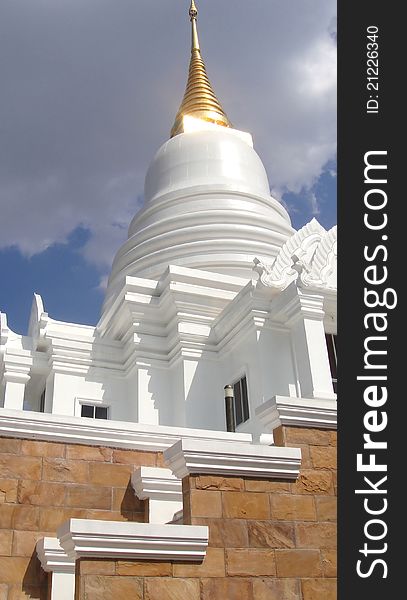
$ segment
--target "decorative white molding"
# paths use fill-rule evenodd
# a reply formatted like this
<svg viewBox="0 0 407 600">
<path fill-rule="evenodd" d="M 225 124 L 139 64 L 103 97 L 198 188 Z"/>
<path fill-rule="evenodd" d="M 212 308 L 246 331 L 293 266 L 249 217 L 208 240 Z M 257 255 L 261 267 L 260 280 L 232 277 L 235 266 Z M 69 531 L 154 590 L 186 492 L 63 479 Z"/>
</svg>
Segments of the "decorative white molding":
<svg viewBox="0 0 407 600">
<path fill-rule="evenodd" d="M 45 537 L 37 542 L 36 548 L 38 557 L 44 571 L 52 573 L 51 593 L 50 600 L 74 600 L 75 594 L 75 557 L 68 557 L 64 550 L 60 545 L 58 538 Z"/>
<path fill-rule="evenodd" d="M 141 466 L 133 473 L 131 481 L 133 487 L 138 498 L 144 500 L 148 499 L 149 517 L 149 523 L 167 523 L 173 520 L 175 513 L 183 509 L 182 488 L 182 481 L 175 476 L 170 469 Z"/>
<path fill-rule="evenodd" d="M 252 440 L 251 434 L 232 433 L 199 429 L 142 424 L 120 421 L 104 421 L 82 418 L 15 410 L 11 410 L 0 408 L 0 436 L 13 437 L 48 441 L 83 444 L 149 451 L 162 451 L 170 447 L 181 438 L 201 439 L 215 442 L 221 440 L 227 444 L 236 444 L 249 445 Z"/>
<path fill-rule="evenodd" d="M 272 446 L 238 444 L 230 445 L 223 442 L 210 442 L 203 440 L 183 439 L 164 452 L 164 458 L 176 476 L 182 478 L 191 474 L 210 474 L 222 476 L 226 475 L 249 476 L 260 478 L 268 478 L 275 477 L 289 479 L 296 479 L 299 473 L 301 461 L 301 450 L 297 448 L 284 448 Z"/>
<path fill-rule="evenodd" d="M 61 544 L 68 556 L 83 557 L 103 557 L 115 559 L 119 558 L 143 560 L 203 561 L 208 543 L 209 530 L 207 526 L 202 526 L 124 522 L 78 519 L 69 519 L 56 531 Z"/>
<path fill-rule="evenodd" d="M 278 289 L 285 289 L 294 279 L 299 287 L 323 290 L 337 290 L 336 276 L 337 260 L 337 230 L 336 225 L 327 232 L 314 217 L 310 222 L 305 225 L 286 241 L 273 263 L 268 263 L 256 258 L 254 262 L 254 269 L 259 275 L 259 286 L 270 287 Z"/>
<path fill-rule="evenodd" d="M 43 570 L 47 572 L 71 573 L 75 574 L 75 557 L 69 557 L 61 546 L 57 538 L 45 537 L 37 541 L 36 548 L 37 554 L 42 566 Z"/>
<path fill-rule="evenodd" d="M 149 467 L 141 466 L 133 473 L 131 481 L 136 494 L 139 499 L 149 499 L 175 501 L 182 501 L 182 481 L 174 475 L 170 469 L 163 468 Z"/>
<path fill-rule="evenodd" d="M 256 414 L 262 423 L 264 427 L 271 431 L 282 425 L 290 426 L 309 427 L 332 429 L 336 429 L 337 425 L 337 402 L 333 399 L 323 399 L 315 398 L 311 399 L 276 396 L 271 399 L 260 406 L 256 410 Z"/>
</svg>

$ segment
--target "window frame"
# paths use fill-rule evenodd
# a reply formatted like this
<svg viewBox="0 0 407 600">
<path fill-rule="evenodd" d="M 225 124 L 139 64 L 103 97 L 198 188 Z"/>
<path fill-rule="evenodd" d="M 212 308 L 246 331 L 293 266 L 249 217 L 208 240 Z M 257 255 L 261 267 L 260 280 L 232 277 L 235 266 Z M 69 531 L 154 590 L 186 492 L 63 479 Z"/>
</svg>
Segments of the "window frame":
<svg viewBox="0 0 407 600">
<path fill-rule="evenodd" d="M 335 395 L 337 393 L 337 384 L 338 380 L 337 375 L 337 333 L 325 331 L 325 338 L 329 364 L 332 383 Z"/>
<path fill-rule="evenodd" d="M 250 420 L 250 407 L 248 387 L 248 379 L 247 374 L 244 370 L 243 372 L 241 372 L 239 377 L 232 379 L 232 383 L 230 384 L 233 388 L 233 407 L 234 411 L 235 425 L 236 429 L 245 423 Z M 238 422 L 237 397 L 235 387 L 240 383 L 240 389 L 239 400 L 240 408 L 239 412 L 242 416 L 242 420 Z M 242 384 L 243 381 L 245 381 L 245 394 L 242 394 L 243 385 Z"/>
<path fill-rule="evenodd" d="M 99 421 L 105 421 L 111 419 L 111 405 L 102 400 L 90 398 L 76 397 L 75 400 L 75 416 L 83 418 L 96 420 Z M 82 416 L 82 407 L 85 406 L 93 407 L 93 417 Z M 96 417 L 96 408 L 105 408 L 107 412 L 106 413 L 106 418 Z"/>
</svg>

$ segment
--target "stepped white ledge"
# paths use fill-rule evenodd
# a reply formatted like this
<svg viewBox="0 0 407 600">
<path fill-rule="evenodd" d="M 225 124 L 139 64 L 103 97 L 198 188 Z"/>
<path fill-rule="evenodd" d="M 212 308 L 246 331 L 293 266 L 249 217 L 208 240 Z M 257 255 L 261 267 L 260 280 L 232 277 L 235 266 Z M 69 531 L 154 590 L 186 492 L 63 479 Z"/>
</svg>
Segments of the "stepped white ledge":
<svg viewBox="0 0 407 600">
<path fill-rule="evenodd" d="M 132 474 L 132 485 L 139 499 L 146 499 L 167 500 L 182 501 L 182 481 L 174 475 L 170 469 L 153 467 L 149 467 L 141 466 Z"/>
<path fill-rule="evenodd" d="M 286 448 L 272 446 L 239 444 L 229 445 L 222 442 L 209 442 L 202 440 L 191 440 L 183 438 L 164 452 L 164 458 L 171 469 L 177 477 L 182 478 L 192 474 L 207 474 L 223 476 L 245 476 L 261 478 L 270 478 L 275 477 L 295 480 L 298 476 L 301 463 L 301 450 L 297 448 Z"/>
<path fill-rule="evenodd" d="M 75 557 L 69 557 L 61 546 L 57 538 L 49 537 L 45 537 L 37 541 L 36 548 L 37 554 L 42 566 L 43 570 L 47 572 L 55 572 L 55 571 L 67 573 L 75 573 Z"/>
<path fill-rule="evenodd" d="M 272 431 L 281 425 L 290 426 L 333 429 L 337 429 L 337 401 L 334 399 L 327 399 L 315 398 L 311 399 L 280 396 L 275 396 L 256 409 L 256 414 L 259 419 L 267 430 Z"/>
<path fill-rule="evenodd" d="M 184 561 L 193 561 L 200 562 L 205 558 L 208 541 L 209 531 L 207 526 L 178 525 L 107 521 L 82 519 L 69 519 L 58 529 L 57 534 L 61 544 L 68 556 L 118 559 Z"/>
<path fill-rule="evenodd" d="M 83 444 L 150 451 L 162 451 L 171 446 L 178 440 L 184 437 L 201 438 L 215 441 L 220 439 L 230 444 L 240 443 L 249 445 L 252 440 L 251 434 L 244 434 L 198 429 L 144 424 L 120 421 L 99 421 L 78 417 L 72 417 L 27 411 L 0 409 L 0 435 L 7 437 L 19 437 L 44 441 Z"/>
<path fill-rule="evenodd" d="M 52 580 L 50 600 L 74 600 L 75 594 L 75 556 L 68 557 L 65 551 L 61 546 L 57 538 L 46 537 L 39 540 L 36 545 L 37 555 L 45 572 L 51 573 Z"/>
<path fill-rule="evenodd" d="M 141 466 L 133 473 L 131 481 L 133 487 L 138 498 L 142 500 L 149 500 L 149 523 L 167 523 L 173 520 L 176 513 L 183 509 L 182 490 L 182 482 L 174 475 L 170 469 Z"/>
</svg>

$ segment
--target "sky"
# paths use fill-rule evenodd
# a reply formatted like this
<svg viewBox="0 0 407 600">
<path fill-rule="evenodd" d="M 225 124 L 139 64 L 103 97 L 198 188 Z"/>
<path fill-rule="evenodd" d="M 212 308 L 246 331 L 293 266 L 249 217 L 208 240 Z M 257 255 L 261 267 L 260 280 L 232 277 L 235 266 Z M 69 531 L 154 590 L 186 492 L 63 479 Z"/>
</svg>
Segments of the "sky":
<svg viewBox="0 0 407 600">
<path fill-rule="evenodd" d="M 25 335 L 34 291 L 42 296 L 45 309 L 53 319 L 94 325 L 98 321 L 107 277 L 115 252 L 127 237 L 127 228 L 134 214 L 143 206 L 144 174 L 157 149 L 167 140 L 185 88 L 190 52 L 189 0 L 1 0 L 0 31 L 0 310 L 7 314 L 9 328 Z M 315 216 L 326 229 L 336 224 L 336 0 L 197 0 L 201 50 L 212 86 L 235 127 L 253 134 L 254 143 L 268 174 L 272 193 L 288 208 L 294 227 L 299 228 Z"/>
</svg>

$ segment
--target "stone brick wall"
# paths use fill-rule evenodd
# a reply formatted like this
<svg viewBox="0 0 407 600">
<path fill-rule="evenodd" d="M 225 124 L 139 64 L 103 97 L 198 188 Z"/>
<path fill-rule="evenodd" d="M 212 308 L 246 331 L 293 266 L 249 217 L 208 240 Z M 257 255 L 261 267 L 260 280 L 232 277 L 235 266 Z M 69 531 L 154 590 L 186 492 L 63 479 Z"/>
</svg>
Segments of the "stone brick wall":
<svg viewBox="0 0 407 600">
<path fill-rule="evenodd" d="M 130 598 L 140 600 L 335 600 L 336 593 L 336 432 L 313 429 L 281 427 L 275 433 L 276 444 L 302 448 L 303 464 L 299 479 L 294 484 L 283 481 L 233 477 L 192 476 L 183 480 L 184 512 L 184 524 L 208 524 L 210 533 L 208 553 L 202 564 L 120 561 L 80 560 L 77 565 L 77 583 L 76 600 L 104 600 Z"/>
<path fill-rule="evenodd" d="M 137 466 L 162 466 L 162 455 L 154 453 L 87 446 L 6 438 L 0 438 L 0 600 L 47 600 L 47 577 L 41 568 L 35 552 L 36 541 L 45 536 L 54 537 L 59 526 L 69 518 L 82 518 L 111 520 L 144 521 L 144 502 L 137 499 L 130 485 L 130 475 Z"/>
</svg>

